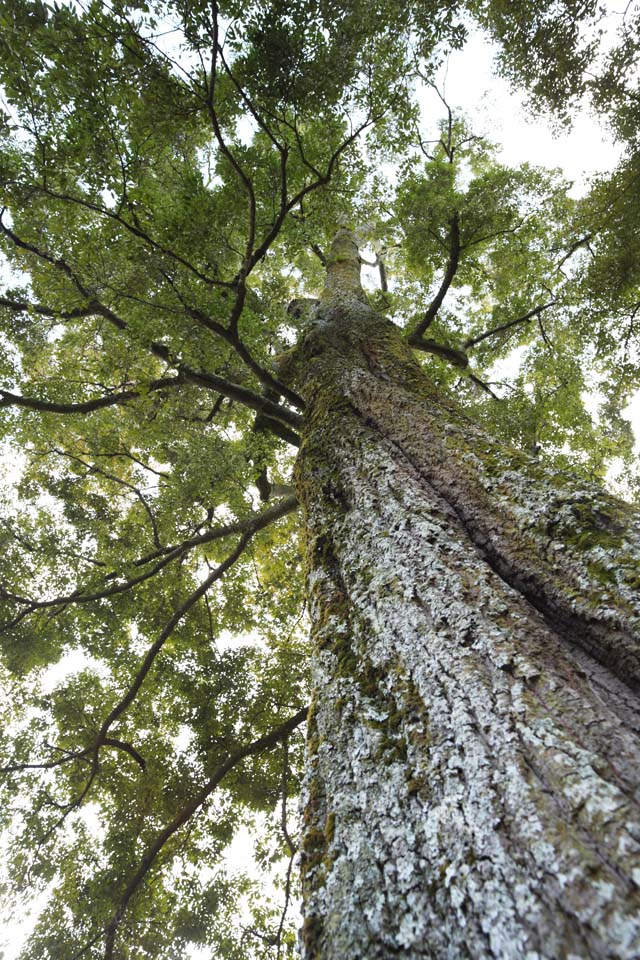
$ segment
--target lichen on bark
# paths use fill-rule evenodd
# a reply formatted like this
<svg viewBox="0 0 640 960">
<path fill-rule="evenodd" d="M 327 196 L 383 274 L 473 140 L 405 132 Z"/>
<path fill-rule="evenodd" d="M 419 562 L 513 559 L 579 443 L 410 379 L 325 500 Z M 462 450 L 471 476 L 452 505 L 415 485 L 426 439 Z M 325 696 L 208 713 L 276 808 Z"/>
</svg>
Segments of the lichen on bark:
<svg viewBox="0 0 640 960">
<path fill-rule="evenodd" d="M 639 678 L 639 535 L 636 517 L 626 506 L 574 477 L 549 475 L 540 464 L 487 438 L 449 398 L 439 396 L 417 365 L 395 326 L 371 310 L 359 286 L 353 242 L 343 233 L 332 253 L 327 288 L 290 370 L 308 406 L 297 468 L 298 492 L 307 517 L 308 582 L 315 648 L 302 864 L 304 905 L 303 958 L 318 960 L 405 958 L 629 958 L 640 956 Z"/>
</svg>

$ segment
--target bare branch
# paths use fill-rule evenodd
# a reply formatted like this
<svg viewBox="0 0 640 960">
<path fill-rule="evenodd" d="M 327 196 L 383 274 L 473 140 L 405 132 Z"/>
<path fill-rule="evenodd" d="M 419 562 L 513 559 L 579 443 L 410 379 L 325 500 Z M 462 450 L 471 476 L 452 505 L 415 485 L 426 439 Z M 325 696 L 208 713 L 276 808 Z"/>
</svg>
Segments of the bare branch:
<svg viewBox="0 0 640 960">
<path fill-rule="evenodd" d="M 127 691 L 104 720 L 91 749 L 91 768 L 86 783 L 78 796 L 65 807 L 62 815 L 46 832 L 39 842 L 39 847 L 59 828 L 72 811 L 80 807 L 89 793 L 99 771 L 101 748 L 105 745 L 117 746 L 131 754 L 139 764 L 142 759 L 139 754 L 108 735 L 111 726 L 127 709 L 136 697 L 160 651 L 179 623 L 211 586 L 217 580 L 233 565 L 242 554 L 253 533 L 245 533 L 233 551 L 180 606 L 167 623 L 159 636 L 149 649 Z"/>
<path fill-rule="evenodd" d="M 177 626 L 200 599 L 210 588 L 241 556 L 255 531 L 251 530 L 243 535 L 234 549 L 190 595 L 174 613 L 148 651 L 127 691 L 105 719 L 99 731 L 95 746 L 96 754 L 102 744 L 106 742 L 107 733 L 115 721 L 121 716 L 134 700 L 151 668 L 156 657 Z"/>
<path fill-rule="evenodd" d="M 307 195 L 328 184 L 331 180 L 336 165 L 341 156 L 358 138 L 362 132 L 379 118 L 369 116 L 345 139 L 331 155 L 324 174 L 302 188 L 288 201 L 276 219 L 271 229 L 261 244 L 255 251 L 251 259 L 249 269 L 253 269 L 258 262 L 262 259 L 278 234 L 286 216 L 290 211 L 300 204 Z"/>
<path fill-rule="evenodd" d="M 278 141 L 273 131 L 248 95 L 244 88 L 240 85 L 225 59 L 222 46 L 218 43 L 217 47 L 218 55 L 226 73 L 249 111 L 257 123 L 274 145 L 281 155 L 285 155 L 288 151 L 288 147 Z"/>
<path fill-rule="evenodd" d="M 298 502 L 294 495 L 283 499 L 274 505 L 255 516 L 228 524 L 191 538 L 171 547 L 167 547 L 134 561 L 136 566 L 142 566 L 156 559 L 164 553 L 171 555 L 178 555 L 199 546 L 236 534 L 251 531 L 255 533 L 298 508 Z"/>
<path fill-rule="evenodd" d="M 163 272 L 164 277 L 171 286 L 187 314 L 208 329 L 228 342 L 263 385 L 275 391 L 278 395 L 283 396 L 291 403 L 300 409 L 304 409 L 304 401 L 297 393 L 282 383 L 268 370 L 257 362 L 238 335 L 237 328 L 239 319 L 245 304 L 246 297 L 249 292 L 244 282 L 239 287 L 232 307 L 228 328 L 212 318 L 199 309 L 187 303 L 171 277 Z"/>
</svg>

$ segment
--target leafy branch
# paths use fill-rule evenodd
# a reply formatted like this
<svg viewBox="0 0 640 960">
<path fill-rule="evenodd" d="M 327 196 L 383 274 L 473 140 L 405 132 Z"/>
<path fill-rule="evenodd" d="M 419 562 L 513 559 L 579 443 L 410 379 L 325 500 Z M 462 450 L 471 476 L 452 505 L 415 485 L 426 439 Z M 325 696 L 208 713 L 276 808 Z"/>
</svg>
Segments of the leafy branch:
<svg viewBox="0 0 640 960">
<path fill-rule="evenodd" d="M 44 400 L 37 398 L 14 394 L 0 387 L 0 408 L 14 406 L 21 407 L 40 412 L 60 414 L 87 414 L 103 408 L 126 403 L 139 398 L 147 393 L 183 386 L 186 381 L 181 377 L 165 378 L 155 380 L 142 388 L 126 390 L 108 394 L 85 401 L 67 403 Z"/>
<path fill-rule="evenodd" d="M 536 307 L 529 311 L 525 314 L 489 330 L 475 337 L 468 339 L 463 345 L 465 350 L 469 349 L 489 338 L 523 323 L 540 316 L 540 314 L 555 305 L 558 302 L 554 299 Z"/>
<path fill-rule="evenodd" d="M 82 806 L 92 787 L 99 772 L 101 748 L 107 744 L 110 729 L 134 701 L 161 650 L 178 625 L 192 608 L 240 557 L 254 534 L 255 530 L 248 530 L 243 535 L 234 549 L 186 599 L 170 618 L 156 640 L 148 650 L 127 690 L 103 721 L 92 746 L 82 754 L 90 757 L 91 767 L 85 783 L 79 794 L 62 808 L 64 812 L 47 830 L 39 840 L 38 847 L 42 846 L 65 821 L 72 812 Z"/>
<path fill-rule="evenodd" d="M 104 960 L 113 960 L 116 936 L 129 902 L 143 882 L 166 844 L 171 838 L 202 806 L 230 771 L 248 757 L 272 749 L 280 742 L 288 738 L 292 732 L 306 720 L 308 707 L 304 707 L 293 716 L 261 737 L 232 753 L 216 769 L 211 777 L 163 830 L 157 836 L 149 846 L 136 871 L 127 884 L 112 919 L 107 925 L 105 931 L 105 947 Z"/>
<path fill-rule="evenodd" d="M 82 604 L 102 600 L 128 591 L 158 574 L 162 569 L 175 560 L 179 559 L 195 548 L 238 533 L 250 539 L 253 535 L 297 508 L 298 504 L 296 497 L 287 497 L 256 516 L 219 527 L 194 537 L 188 538 L 173 546 L 167 547 L 160 547 L 153 552 L 133 562 L 133 566 L 140 567 L 157 560 L 157 563 L 145 572 L 97 591 L 83 592 L 79 589 L 70 594 L 45 600 L 35 600 L 17 595 L 0 587 L 0 596 L 27 607 L 12 619 L 1 628 L 6 630 L 15 626 L 25 617 L 38 610 L 75 604 Z M 117 577 L 116 573 L 110 573 L 103 577 L 105 581 Z"/>
</svg>

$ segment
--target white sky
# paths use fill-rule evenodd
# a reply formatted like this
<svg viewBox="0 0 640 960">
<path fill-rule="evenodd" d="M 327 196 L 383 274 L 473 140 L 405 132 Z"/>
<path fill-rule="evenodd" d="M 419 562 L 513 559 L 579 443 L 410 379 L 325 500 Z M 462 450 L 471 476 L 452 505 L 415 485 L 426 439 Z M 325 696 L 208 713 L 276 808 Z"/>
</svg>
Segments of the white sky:
<svg viewBox="0 0 640 960">
<path fill-rule="evenodd" d="M 526 110 L 524 97 L 513 93 L 506 82 L 492 75 L 493 50 L 480 36 L 474 35 L 463 51 L 451 53 L 442 88 L 452 110 L 461 109 L 471 118 L 474 133 L 485 136 L 502 145 L 501 159 L 507 164 L 516 166 L 525 161 L 550 167 L 560 167 L 575 184 L 575 194 L 584 192 L 589 175 L 613 169 L 621 152 L 606 136 L 586 110 L 579 114 L 570 132 L 563 131 L 560 136 L 554 135 L 550 123 L 543 120 L 532 120 Z M 25 915 L 21 917 L 7 918 L 0 939 L 0 960 L 16 960 L 20 949 L 36 918 Z M 442 105 L 433 92 L 425 96 L 425 113 L 429 122 L 435 124 L 442 116 Z M 640 392 L 625 412 L 633 420 L 637 441 L 636 447 L 640 454 Z M 232 858 L 248 856 L 249 848 L 245 837 L 238 839 L 231 852 Z"/>
<path fill-rule="evenodd" d="M 561 168 L 569 179 L 574 180 L 576 195 L 584 193 L 589 175 L 613 169 L 622 152 L 586 108 L 575 117 L 571 130 L 555 134 L 548 120 L 532 118 L 526 106 L 526 96 L 513 92 L 506 80 L 491 74 L 493 70 L 494 48 L 477 33 L 471 36 L 463 51 L 454 51 L 448 59 L 447 68 L 442 71 L 442 84 L 446 98 L 453 110 L 458 106 L 471 118 L 473 134 L 482 135 L 502 146 L 501 158 L 504 163 L 515 166 L 527 161 L 541 166 Z M 438 116 L 442 116 L 442 107 L 434 91 L 426 105 Z"/>
</svg>

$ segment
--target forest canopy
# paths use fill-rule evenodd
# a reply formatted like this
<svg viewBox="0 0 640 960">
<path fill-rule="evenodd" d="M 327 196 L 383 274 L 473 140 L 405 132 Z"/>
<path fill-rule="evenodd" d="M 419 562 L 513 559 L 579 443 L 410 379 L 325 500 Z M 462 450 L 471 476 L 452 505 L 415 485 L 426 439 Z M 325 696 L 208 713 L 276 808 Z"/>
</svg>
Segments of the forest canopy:
<svg viewBox="0 0 640 960">
<path fill-rule="evenodd" d="M 286 376 L 287 360 L 323 287 L 331 244 L 339 227 L 352 228 L 369 271 L 369 302 L 401 328 L 433 382 L 497 439 L 557 470 L 601 480 L 615 472 L 631 500 L 640 495 L 633 433 L 623 411 L 639 388 L 640 315 L 638 5 L 613 13 L 594 0 L 458 0 L 408 4 L 399 0 L 117 3 L 4 0 L 0 5 L 0 246 L 6 279 L 0 292 L 0 423 L 7 466 L 1 529 L 2 758 L 0 815 L 6 834 L 6 897 L 17 917 L 34 896 L 45 906 L 22 958 L 293 957 L 296 921 L 289 904 L 295 892 L 296 800 L 302 769 L 309 666 L 301 523 L 291 476 L 304 422 L 304 403 Z M 443 63 L 479 27 L 498 45 L 499 70 L 560 126 L 585 106 L 598 112 L 622 147 L 621 162 L 577 199 L 561 171 L 503 164 L 498 147 L 448 102 L 441 84 Z M 230 867 L 225 851 L 244 827 L 254 833 L 257 864 L 274 879 L 264 886 Z M 437 90 L 441 116 L 423 116 L 424 90 Z"/>
</svg>

